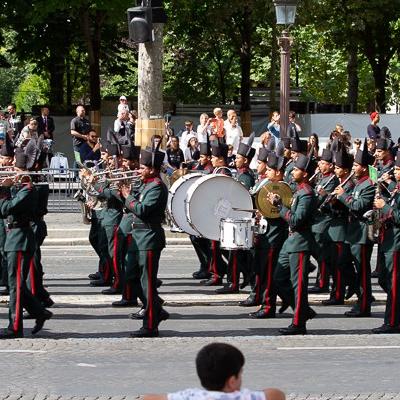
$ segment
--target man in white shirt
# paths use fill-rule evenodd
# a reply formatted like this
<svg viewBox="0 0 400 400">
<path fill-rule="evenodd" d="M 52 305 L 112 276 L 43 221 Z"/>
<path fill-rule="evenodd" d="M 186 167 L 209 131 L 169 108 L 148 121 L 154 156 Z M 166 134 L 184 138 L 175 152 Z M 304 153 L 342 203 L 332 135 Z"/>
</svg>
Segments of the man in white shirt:
<svg viewBox="0 0 400 400">
<path fill-rule="evenodd" d="M 202 348 L 197 355 L 196 360 L 196 367 L 199 378 L 204 389 L 197 388 L 189 389 L 173 393 L 154 395 L 145 395 L 143 400 L 285 400 L 285 394 L 278 389 L 269 388 L 258 391 L 251 391 L 247 389 L 241 389 L 243 368 L 245 360 L 243 355 L 240 350 L 230 344 L 222 343 L 211 343 Z"/>
<path fill-rule="evenodd" d="M 188 136 L 191 135 L 197 138 L 197 131 L 196 133 L 193 129 L 193 122 L 189 120 L 188 120 L 186 121 L 185 122 L 185 129 L 182 133 L 180 140 L 180 147 L 184 153 L 185 151 L 185 150 L 188 146 Z"/>
<path fill-rule="evenodd" d="M 226 145 L 233 145 L 233 154 L 236 154 L 240 143 L 243 137 L 243 132 L 237 121 L 237 113 L 233 110 L 228 110 L 228 119 L 224 123 Z"/>
</svg>

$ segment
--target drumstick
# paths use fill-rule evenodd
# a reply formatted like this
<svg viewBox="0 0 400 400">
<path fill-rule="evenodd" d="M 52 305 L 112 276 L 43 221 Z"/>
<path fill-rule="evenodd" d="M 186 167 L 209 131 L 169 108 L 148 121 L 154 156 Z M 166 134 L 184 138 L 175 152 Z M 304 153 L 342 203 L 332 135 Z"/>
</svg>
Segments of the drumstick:
<svg viewBox="0 0 400 400">
<path fill-rule="evenodd" d="M 237 211 L 249 212 L 252 213 L 258 211 L 257 209 L 245 209 L 234 207 L 232 207 L 232 210 Z"/>
</svg>

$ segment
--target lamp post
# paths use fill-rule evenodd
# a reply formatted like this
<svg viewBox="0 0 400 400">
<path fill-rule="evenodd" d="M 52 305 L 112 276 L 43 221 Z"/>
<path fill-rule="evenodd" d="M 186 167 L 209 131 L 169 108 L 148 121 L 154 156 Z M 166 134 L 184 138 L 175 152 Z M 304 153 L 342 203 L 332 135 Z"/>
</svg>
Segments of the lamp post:
<svg viewBox="0 0 400 400">
<path fill-rule="evenodd" d="M 289 34 L 288 25 L 294 24 L 296 12 L 297 0 L 274 0 L 274 4 L 276 13 L 277 25 L 284 25 L 285 27 L 278 39 L 278 43 L 280 48 L 281 59 L 280 78 L 280 137 L 287 137 L 288 117 L 290 102 L 290 52 L 292 47 L 293 41 Z"/>
</svg>

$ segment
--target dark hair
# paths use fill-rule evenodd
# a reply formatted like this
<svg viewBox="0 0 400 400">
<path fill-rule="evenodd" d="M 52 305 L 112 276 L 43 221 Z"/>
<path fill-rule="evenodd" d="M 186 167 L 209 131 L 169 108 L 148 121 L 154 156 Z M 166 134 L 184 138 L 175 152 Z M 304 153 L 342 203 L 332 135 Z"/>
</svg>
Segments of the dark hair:
<svg viewBox="0 0 400 400">
<path fill-rule="evenodd" d="M 227 379 L 233 376 L 238 376 L 245 362 L 244 356 L 240 350 L 233 346 L 225 343 L 212 343 L 202 348 L 197 355 L 196 360 L 196 368 L 201 384 L 205 389 L 219 391 L 225 386 Z"/>
<path fill-rule="evenodd" d="M 288 116 L 290 118 L 296 118 L 296 113 L 293 111 L 289 111 Z"/>
</svg>

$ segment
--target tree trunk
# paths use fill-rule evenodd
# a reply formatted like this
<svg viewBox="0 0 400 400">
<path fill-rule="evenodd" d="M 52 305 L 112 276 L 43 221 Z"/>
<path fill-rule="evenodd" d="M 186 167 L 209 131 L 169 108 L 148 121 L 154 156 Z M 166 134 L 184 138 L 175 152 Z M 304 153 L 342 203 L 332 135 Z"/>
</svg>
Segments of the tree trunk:
<svg viewBox="0 0 400 400">
<path fill-rule="evenodd" d="M 150 139 L 155 133 L 164 136 L 163 103 L 163 76 L 162 72 L 163 60 L 163 24 L 159 23 L 153 24 L 154 30 L 155 41 L 139 45 L 138 74 L 138 120 L 136 128 L 135 140 L 135 144 L 144 147 L 150 145 Z"/>
<path fill-rule="evenodd" d="M 386 99 L 385 86 L 388 66 L 381 63 L 376 63 L 372 66 L 373 72 L 375 91 L 375 110 L 381 113 L 384 114 L 386 113 Z"/>
<path fill-rule="evenodd" d="M 251 113 L 250 89 L 251 89 L 250 77 L 251 69 L 251 49 L 252 27 L 252 22 L 251 18 L 252 10 L 248 5 L 243 8 L 243 24 L 241 30 L 241 42 L 242 40 L 240 51 L 241 79 L 241 106 L 240 111 L 242 116 L 241 121 L 244 136 L 249 136 L 252 130 Z"/>
<path fill-rule="evenodd" d="M 72 94 L 71 73 L 71 65 L 69 52 L 66 56 L 66 104 L 67 112 L 71 114 L 72 108 Z"/>
<path fill-rule="evenodd" d="M 358 73 L 358 46 L 352 44 L 347 48 L 348 56 L 347 66 L 348 84 L 348 92 L 347 101 L 351 108 L 351 113 L 357 113 L 358 107 L 359 80 Z"/>
<path fill-rule="evenodd" d="M 59 52 L 52 49 L 50 52 L 50 56 L 51 62 L 48 67 L 50 78 L 49 77 L 50 89 L 49 99 L 53 110 L 62 110 L 64 103 L 64 76 L 65 70 L 64 59 L 64 55 Z"/>
</svg>

